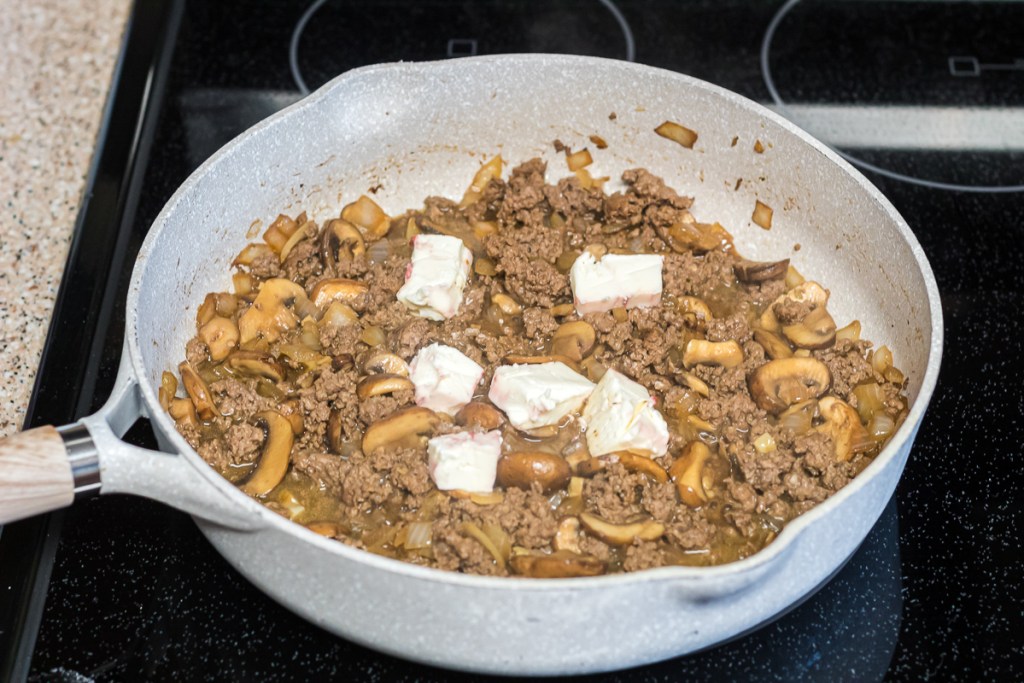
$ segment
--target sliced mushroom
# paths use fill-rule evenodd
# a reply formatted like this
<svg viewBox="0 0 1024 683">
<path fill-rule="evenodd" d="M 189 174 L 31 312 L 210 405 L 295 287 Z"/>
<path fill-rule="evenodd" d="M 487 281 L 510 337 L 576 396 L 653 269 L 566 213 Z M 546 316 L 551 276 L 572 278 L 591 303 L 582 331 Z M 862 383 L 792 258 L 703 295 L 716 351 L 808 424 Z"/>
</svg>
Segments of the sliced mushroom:
<svg viewBox="0 0 1024 683">
<path fill-rule="evenodd" d="M 781 325 L 774 312 L 774 306 L 788 300 L 800 303 L 807 303 L 811 305 L 812 309 L 826 306 L 830 294 L 815 281 L 802 281 L 777 298 L 765 309 L 759 320 L 761 328 L 774 332 L 781 332 Z"/>
<path fill-rule="evenodd" d="M 557 551 L 550 554 L 518 554 L 510 558 L 509 564 L 513 572 L 518 575 L 534 578 L 563 578 L 593 576 L 602 575 L 606 569 L 605 563 L 594 556 L 574 553 L 570 551 Z"/>
<path fill-rule="evenodd" d="M 321 257 L 325 264 L 332 266 L 332 270 L 336 271 L 338 262 L 344 260 L 350 260 L 365 253 L 365 243 L 359 230 L 349 222 L 341 219 L 334 219 L 328 223 L 322 235 L 320 247 Z"/>
<path fill-rule="evenodd" d="M 189 398 L 172 398 L 169 402 L 167 410 L 170 415 L 178 425 L 184 425 L 198 430 L 200 425 L 194 404 Z"/>
<path fill-rule="evenodd" d="M 712 311 L 706 302 L 699 298 L 691 296 L 684 296 L 676 298 L 675 308 L 682 313 L 685 322 L 691 327 L 702 330 L 706 328 L 708 323 L 713 320 Z"/>
<path fill-rule="evenodd" d="M 351 305 L 362 300 L 368 291 L 368 284 L 346 278 L 329 278 L 321 281 L 315 285 L 311 293 L 311 299 L 318 308 L 324 309 L 332 302 L 338 301 L 347 305 Z"/>
<path fill-rule="evenodd" d="M 504 499 L 504 492 L 500 491 L 482 492 L 474 492 L 461 489 L 452 489 L 445 492 L 453 498 L 469 500 L 477 505 L 486 506 L 491 506 L 500 504 Z"/>
<path fill-rule="evenodd" d="M 688 215 L 691 220 L 678 222 L 668 227 L 660 227 L 656 228 L 657 233 L 669 246 L 672 250 L 681 253 L 691 252 L 700 253 L 719 250 L 730 251 L 734 250 L 731 234 L 722 226 L 718 223 L 709 224 L 696 222 Z"/>
<path fill-rule="evenodd" d="M 700 441 L 692 441 L 686 445 L 680 455 L 669 468 L 669 473 L 676 487 L 680 500 L 689 507 L 698 507 L 707 502 L 708 498 L 703 486 L 703 469 L 706 462 L 711 457 L 711 452 L 707 445 Z"/>
<path fill-rule="evenodd" d="M 271 343 L 277 341 L 282 333 L 297 326 L 299 319 L 296 308 L 301 310 L 301 304 L 308 302 L 305 292 L 301 286 L 285 278 L 274 278 L 264 282 L 254 302 L 240 317 L 238 323 L 241 344 L 245 344 L 261 337 Z"/>
<path fill-rule="evenodd" d="M 485 403 L 474 401 L 465 405 L 455 416 L 455 423 L 461 426 L 475 427 L 483 431 L 489 431 L 500 428 L 505 421 L 502 414 L 494 407 Z"/>
<path fill-rule="evenodd" d="M 668 481 L 668 473 L 658 464 L 649 458 L 625 451 L 620 451 L 615 453 L 590 458 L 577 464 L 575 470 L 576 474 L 582 477 L 590 477 L 606 469 L 608 465 L 618 462 L 628 471 L 646 475 L 659 483 L 664 483 Z"/>
<path fill-rule="evenodd" d="M 205 421 L 211 420 L 220 413 L 212 399 L 209 389 L 206 383 L 192 367 L 188 362 L 182 362 L 179 366 L 179 372 L 185 389 L 194 406 L 199 418 Z"/>
<path fill-rule="evenodd" d="M 692 390 L 701 396 L 707 398 L 710 394 L 710 389 L 706 383 L 691 373 L 687 372 L 682 372 L 680 375 L 680 379 Z"/>
<path fill-rule="evenodd" d="M 789 265 L 789 259 L 771 262 L 757 262 L 744 259 L 734 264 L 734 273 L 740 282 L 757 283 L 784 277 Z"/>
<path fill-rule="evenodd" d="M 284 477 L 288 467 L 293 440 L 293 431 L 291 423 L 280 414 L 274 411 L 265 411 L 258 414 L 257 419 L 266 424 L 267 436 L 261 456 L 252 475 L 241 485 L 241 489 L 249 495 L 264 496 L 279 484 Z"/>
<path fill-rule="evenodd" d="M 208 347 L 211 360 L 218 362 L 224 360 L 238 344 L 239 338 L 239 332 L 234 320 L 217 315 L 211 318 L 199 331 L 198 335 Z"/>
<path fill-rule="evenodd" d="M 748 387 L 755 402 L 759 407 L 768 412 L 777 415 L 793 404 L 812 398 L 818 398 L 830 387 L 831 377 L 828 367 L 820 361 L 813 358 L 793 357 L 791 358 L 772 360 L 756 369 L 748 378 Z"/>
<path fill-rule="evenodd" d="M 793 350 L 783 338 L 773 332 L 767 330 L 757 329 L 753 333 L 754 340 L 763 347 L 767 356 L 772 360 L 788 358 L 793 355 Z"/>
<path fill-rule="evenodd" d="M 504 488 L 513 487 L 529 490 L 534 483 L 539 483 L 545 492 L 549 492 L 564 488 L 572 475 L 569 465 L 561 456 L 542 452 L 515 452 L 506 454 L 498 461 L 496 483 Z"/>
<path fill-rule="evenodd" d="M 492 303 L 496 305 L 504 314 L 514 316 L 522 313 L 522 306 L 509 295 L 502 293 L 492 295 L 491 299 Z"/>
<path fill-rule="evenodd" d="M 326 434 L 329 448 L 334 453 L 341 453 L 346 439 L 341 411 L 337 410 L 332 410 L 329 417 Z"/>
<path fill-rule="evenodd" d="M 825 396 L 818 401 L 819 411 L 826 421 L 816 429 L 829 435 L 832 439 L 835 456 L 838 461 L 845 462 L 850 460 L 854 454 L 867 450 L 875 444 L 860 421 L 857 411 L 848 404 L 833 396 Z"/>
<path fill-rule="evenodd" d="M 424 446 L 426 436 L 431 434 L 440 421 L 440 416 L 433 411 L 422 407 L 410 407 L 395 412 L 383 419 L 370 425 L 365 431 L 362 441 L 362 449 L 364 453 L 369 454 L 382 447 L 400 447 L 419 448 Z"/>
<path fill-rule="evenodd" d="M 367 358 L 363 365 L 363 370 L 368 374 L 390 374 L 408 377 L 410 372 L 409 366 L 403 359 L 396 355 L 389 353 L 376 353 Z"/>
<path fill-rule="evenodd" d="M 235 351 L 226 358 L 226 365 L 240 374 L 252 377 L 262 377 L 279 384 L 286 378 L 287 370 L 285 366 L 268 353 L 253 351 Z"/>
<path fill-rule="evenodd" d="M 584 528 L 605 542 L 614 545 L 629 545 L 636 539 L 652 541 L 661 537 L 665 531 L 664 525 L 651 519 L 624 524 L 615 524 L 607 521 L 598 516 L 584 512 L 579 517 Z"/>
<path fill-rule="evenodd" d="M 293 434 L 297 436 L 301 434 L 304 430 L 305 424 L 300 401 L 296 398 L 283 401 L 279 404 L 279 411 L 289 422 L 292 427 Z"/>
<path fill-rule="evenodd" d="M 696 365 L 713 365 L 731 368 L 742 364 L 744 356 L 741 346 L 734 339 L 722 342 L 711 342 L 706 340 L 692 339 L 687 344 L 683 357 L 684 367 L 690 368 Z"/>
<path fill-rule="evenodd" d="M 596 341 L 596 333 L 592 325 L 585 321 L 580 320 L 562 323 L 552 336 L 551 350 L 553 354 L 565 356 L 579 362 L 593 347 Z"/>
<path fill-rule="evenodd" d="M 555 536 L 552 540 L 552 547 L 556 550 L 562 550 L 577 553 L 581 553 L 579 542 L 580 542 L 580 523 L 577 517 L 567 517 L 560 522 Z"/>
<path fill-rule="evenodd" d="M 405 377 L 395 374 L 372 374 L 359 381 L 356 391 L 359 398 L 364 400 L 370 397 L 383 395 L 401 391 L 415 391 L 415 386 L 412 381 Z"/>
<path fill-rule="evenodd" d="M 782 326 L 782 333 L 793 344 L 804 349 L 820 349 L 829 347 L 835 342 L 837 330 L 836 323 L 823 305 L 814 309 L 798 323 Z"/>
</svg>

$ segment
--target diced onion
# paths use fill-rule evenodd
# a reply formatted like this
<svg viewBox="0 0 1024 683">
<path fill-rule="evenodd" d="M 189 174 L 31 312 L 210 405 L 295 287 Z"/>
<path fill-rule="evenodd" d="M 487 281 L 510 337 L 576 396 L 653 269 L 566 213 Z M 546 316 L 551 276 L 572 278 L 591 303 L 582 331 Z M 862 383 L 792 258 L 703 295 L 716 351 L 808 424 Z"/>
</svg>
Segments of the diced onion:
<svg viewBox="0 0 1024 683">
<path fill-rule="evenodd" d="M 655 129 L 656 133 L 663 137 L 674 141 L 686 148 L 692 148 L 698 138 L 698 133 L 677 123 L 669 121 L 665 121 Z"/>
<path fill-rule="evenodd" d="M 845 339 L 852 341 L 856 341 L 860 339 L 861 329 L 861 324 L 859 320 L 855 320 L 844 327 L 836 331 L 836 340 Z"/>
<path fill-rule="evenodd" d="M 501 550 L 487 534 L 475 524 L 471 522 L 464 522 L 461 527 L 462 532 L 470 536 L 481 543 L 499 565 L 504 568 L 506 560 L 502 554 Z"/>
<path fill-rule="evenodd" d="M 239 272 L 232 275 L 232 279 L 233 285 L 236 295 L 241 296 L 246 296 L 252 292 L 252 277 L 247 273 L 243 273 Z"/>
<path fill-rule="evenodd" d="M 360 338 L 362 342 L 372 347 L 375 347 L 383 344 L 386 339 L 384 331 L 380 327 L 374 326 L 368 326 L 363 331 Z"/>
<path fill-rule="evenodd" d="M 772 225 L 773 210 L 767 205 L 756 199 L 755 207 L 752 216 L 753 222 L 765 230 L 771 229 Z"/>
<path fill-rule="evenodd" d="M 316 225 L 310 222 L 306 222 L 290 236 L 280 250 L 279 259 L 282 264 L 285 261 L 293 249 L 300 241 L 309 237 L 316 231 Z"/>
<path fill-rule="evenodd" d="M 389 226 L 389 219 L 381 207 L 365 195 L 361 195 L 356 201 L 344 207 L 341 213 L 341 218 L 353 224 L 363 228 L 374 237 L 380 237 L 387 233 Z"/>
<path fill-rule="evenodd" d="M 465 207 L 479 200 L 490 181 L 501 176 L 503 162 L 502 157 L 498 155 L 484 163 L 475 175 L 469 187 L 465 193 L 460 203 L 460 207 Z"/>
<path fill-rule="evenodd" d="M 893 357 L 891 351 L 884 345 L 878 348 L 874 353 L 872 357 L 872 366 L 874 370 L 880 374 L 884 374 L 892 365 L 893 361 Z"/>
<path fill-rule="evenodd" d="M 267 244 L 251 243 L 245 246 L 232 263 L 233 267 L 238 265 L 249 266 L 258 258 L 262 256 L 274 255 L 273 251 Z"/>
<path fill-rule="evenodd" d="M 359 318 L 358 314 L 349 306 L 339 301 L 334 301 L 328 307 L 321 320 L 322 323 L 330 327 L 339 328 L 347 326 L 357 322 Z"/>
<path fill-rule="evenodd" d="M 758 437 L 753 441 L 753 445 L 758 452 L 762 454 L 773 452 L 777 449 L 776 443 L 773 437 L 768 433 L 764 433 Z"/>
<path fill-rule="evenodd" d="M 588 148 L 583 149 L 568 155 L 566 158 L 569 171 L 575 172 L 591 164 L 593 160 Z"/>
<path fill-rule="evenodd" d="M 871 437 L 879 441 L 883 440 L 889 437 L 895 429 L 895 422 L 887 413 L 880 411 L 874 414 L 871 420 L 868 424 L 867 430 Z"/>
<path fill-rule="evenodd" d="M 280 253 L 285 244 L 298 228 L 297 222 L 293 219 L 281 213 L 274 221 L 265 233 L 263 237 L 268 246 L 276 253 Z"/>
<path fill-rule="evenodd" d="M 785 276 L 785 285 L 787 289 L 792 289 L 804 283 L 805 279 L 799 271 L 794 266 L 790 265 Z"/>
<path fill-rule="evenodd" d="M 405 527 L 396 537 L 396 544 L 401 545 L 408 550 L 415 550 L 425 548 L 431 545 L 432 541 L 432 524 L 429 522 L 412 522 Z"/>
</svg>

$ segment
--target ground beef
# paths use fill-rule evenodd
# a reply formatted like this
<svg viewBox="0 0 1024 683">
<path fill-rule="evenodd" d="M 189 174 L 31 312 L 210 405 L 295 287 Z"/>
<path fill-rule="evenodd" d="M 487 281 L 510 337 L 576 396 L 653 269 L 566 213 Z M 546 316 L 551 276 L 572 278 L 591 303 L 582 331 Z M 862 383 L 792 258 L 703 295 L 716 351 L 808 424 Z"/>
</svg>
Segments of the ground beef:
<svg viewBox="0 0 1024 683">
<path fill-rule="evenodd" d="M 281 266 L 285 277 L 301 285 L 305 285 L 306 281 L 323 273 L 323 264 L 320 258 L 317 242 L 313 239 L 307 239 L 297 243 Z"/>
<path fill-rule="evenodd" d="M 193 337 L 186 345 L 186 360 L 194 367 L 209 359 L 208 346 L 198 337 Z"/>
<path fill-rule="evenodd" d="M 279 277 L 281 274 L 281 268 L 279 259 L 277 255 L 273 253 L 261 254 L 254 259 L 249 269 L 252 276 L 261 279 L 267 279 Z"/>
<path fill-rule="evenodd" d="M 669 564 L 714 564 L 755 553 L 782 525 L 846 485 L 871 459 L 860 453 L 849 462 L 837 462 L 831 437 L 815 428 L 796 435 L 752 402 L 746 379 L 766 361 L 764 348 L 751 337 L 768 307 L 783 324 L 803 320 L 811 305 L 779 299 L 786 291 L 784 279 L 740 284 L 733 273 L 738 256 L 725 251 L 677 252 L 668 243 L 670 227 L 692 220 L 691 201 L 642 168 L 625 172 L 626 190 L 607 196 L 571 177 L 545 185 L 545 164 L 537 158 L 514 168 L 508 181 L 490 180 L 478 201 L 466 207 L 446 198 L 428 197 L 422 209 L 393 218 L 385 245 L 364 234 L 367 252 L 325 264 L 319 237 L 299 241 L 282 264 L 274 253 L 256 259 L 249 269 L 256 281 L 286 276 L 311 291 L 326 278 L 347 277 L 364 282 L 368 293 L 349 302 L 359 319 L 340 327 L 319 322 L 319 349 L 291 328 L 272 344 L 256 339 L 242 348 L 275 354 L 289 372 L 276 386 L 212 365 L 205 343 L 195 337 L 185 347 L 186 358 L 206 376 L 217 373 L 209 392 L 221 414 L 201 425 L 186 415 L 177 427 L 205 460 L 232 480 L 241 481 L 259 459 L 266 435 L 255 415 L 271 408 L 303 420 L 292 450 L 292 474 L 279 486 L 300 498 L 320 489 L 325 498 L 305 507 L 328 515 L 338 526 L 337 539 L 353 546 L 448 570 L 502 576 L 510 570 L 466 530 L 503 531 L 516 552 L 550 552 L 561 520 L 585 511 L 616 524 L 653 519 L 665 527 L 661 538 L 612 547 L 584 529 L 577 536 L 580 551 L 606 562 L 609 571 L 633 571 Z M 550 307 L 573 301 L 564 261 L 568 253 L 599 245 L 612 252 L 662 253 L 664 306 L 582 315 L 595 331 L 594 356 L 579 368 L 595 380 L 602 368 L 615 368 L 649 390 L 670 426 L 669 452 L 653 461 L 667 471 L 693 439 L 703 439 L 712 452 L 703 472 L 709 501 L 693 509 L 682 503 L 673 480 L 662 483 L 613 461 L 582 481 L 583 500 L 568 498 L 568 491 L 509 488 L 491 501 L 436 489 L 431 479 L 425 447 L 382 447 L 367 455 L 360 446 L 367 427 L 414 403 L 412 390 L 360 400 L 355 392 L 370 354 L 389 351 L 408 361 L 423 347 L 435 341 L 454 347 L 485 367 L 477 398 L 484 401 L 494 368 L 508 356 L 546 354 L 559 324 L 582 319 L 571 311 L 556 318 Z M 481 266 L 494 267 L 494 275 L 472 274 L 457 315 L 443 322 L 421 318 L 395 298 L 405 281 L 410 251 L 405 234 L 410 223 L 425 234 L 458 234 Z M 831 347 L 811 352 L 833 373 L 830 392 L 856 406 L 853 388 L 865 382 L 879 382 L 886 412 L 897 420 L 907 407 L 900 387 L 874 372 L 866 356 L 870 343 L 839 340 Z M 712 342 L 737 341 L 743 350 L 743 362 L 733 368 L 682 364 L 687 341 L 704 338 Z M 583 452 L 578 433 L 560 432 L 556 442 L 538 434 L 526 435 L 501 426 L 507 448 L 548 450 L 567 456 Z M 411 523 L 430 523 L 432 543 L 428 548 L 402 550 L 401 532 Z M 715 318 L 698 322 L 671 303 L 684 295 L 704 299 Z M 430 436 L 456 434 L 467 428 L 441 414 Z M 280 352 L 287 343 L 313 346 L 301 363 Z M 508 294 L 523 311 L 498 313 L 492 299 Z M 286 518 L 296 514 L 274 494 L 264 502 Z M 753 441 L 764 434 L 774 439 L 775 449 L 755 449 Z M 688 385 L 695 376 L 709 387 L 707 397 Z M 239 297 L 238 317 L 251 305 L 249 295 Z M 384 333 L 383 344 L 368 346 L 376 329 Z M 580 421 L 569 421 L 562 429 L 580 429 Z"/>
<path fill-rule="evenodd" d="M 246 423 L 235 423 L 227 430 L 224 439 L 231 457 L 232 464 L 242 464 L 254 462 L 260 453 L 265 437 L 263 430 L 253 425 Z"/>
<path fill-rule="evenodd" d="M 544 192 L 544 176 L 547 165 L 538 158 L 523 163 L 512 170 L 497 216 L 506 225 L 520 224 L 526 227 L 542 226 L 550 210 Z"/>
<path fill-rule="evenodd" d="M 851 401 L 853 388 L 857 385 L 875 379 L 875 374 L 865 355 L 871 343 L 862 340 L 858 341 L 840 339 L 830 348 L 814 351 L 813 355 L 824 363 L 829 369 L 832 379 L 831 391 L 847 402 Z"/>
<path fill-rule="evenodd" d="M 271 410 L 274 406 L 274 402 L 257 394 L 254 388 L 255 383 L 249 384 L 237 379 L 230 378 L 215 381 L 209 385 L 214 402 L 221 414 L 234 420 L 241 421 L 249 421 L 258 413 L 265 410 Z"/>
</svg>

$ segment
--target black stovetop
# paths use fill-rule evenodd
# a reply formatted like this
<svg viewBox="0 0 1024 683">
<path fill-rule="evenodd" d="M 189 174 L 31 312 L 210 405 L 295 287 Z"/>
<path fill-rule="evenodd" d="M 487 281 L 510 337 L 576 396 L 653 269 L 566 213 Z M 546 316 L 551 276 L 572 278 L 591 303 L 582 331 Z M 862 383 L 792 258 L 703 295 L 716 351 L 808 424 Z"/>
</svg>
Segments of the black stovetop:
<svg viewBox="0 0 1024 683">
<path fill-rule="evenodd" d="M 155 0 L 138 4 L 131 22 L 30 410 L 30 424 L 65 423 L 98 407 L 111 388 L 120 352 L 127 281 L 138 246 L 163 203 L 194 168 L 234 135 L 344 70 L 373 62 L 508 52 L 569 52 L 627 59 L 685 72 L 776 107 L 854 158 L 909 222 L 936 271 L 946 322 L 946 351 L 937 389 L 896 494 L 862 547 L 832 581 L 798 608 L 753 634 L 703 653 L 594 679 L 604 681 L 1021 679 L 1024 675 L 1024 592 L 1019 560 L 1024 516 L 1014 496 L 1024 485 L 1021 424 L 1024 345 L 1018 322 L 1024 315 L 1024 53 L 1024 3 L 702 0 L 693 2 L 588 0 L 464 2 L 403 0 L 318 3 Z M 300 620 L 252 587 L 211 549 L 188 516 L 144 499 L 107 495 L 77 504 L 68 511 L 7 526 L 0 539 L 0 678 L 77 681 L 206 680 L 473 680 L 472 676 L 413 665 L 351 644 Z M 144 422 L 128 435 L 138 444 L 152 441 Z"/>
</svg>

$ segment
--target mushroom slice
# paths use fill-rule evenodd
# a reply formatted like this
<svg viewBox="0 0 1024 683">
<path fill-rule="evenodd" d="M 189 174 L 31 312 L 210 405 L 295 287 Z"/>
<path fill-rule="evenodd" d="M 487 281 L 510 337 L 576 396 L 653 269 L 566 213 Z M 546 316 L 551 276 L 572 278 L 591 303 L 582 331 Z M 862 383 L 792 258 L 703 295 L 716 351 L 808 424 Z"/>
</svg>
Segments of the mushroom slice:
<svg viewBox="0 0 1024 683">
<path fill-rule="evenodd" d="M 742 364 L 744 357 L 743 351 L 738 342 L 731 340 L 720 342 L 713 342 L 697 339 L 692 339 L 687 343 L 683 358 L 684 367 L 690 368 L 696 365 L 714 365 L 732 368 Z"/>
<path fill-rule="evenodd" d="M 576 372 L 579 372 L 579 364 L 575 361 L 567 356 L 559 354 L 549 354 L 540 356 L 510 355 L 506 356 L 503 360 L 505 364 L 540 364 L 552 362 L 560 362 L 566 365 Z"/>
<path fill-rule="evenodd" d="M 321 238 L 320 250 L 323 261 L 336 269 L 338 261 L 345 260 L 350 260 L 365 253 L 365 243 L 359 230 L 349 222 L 341 219 L 334 219 L 328 223 Z"/>
<path fill-rule="evenodd" d="M 559 524 L 556 535 L 552 541 L 552 547 L 556 550 L 570 551 L 576 553 L 581 553 L 579 544 L 580 524 L 579 519 L 575 517 L 565 517 Z"/>
<path fill-rule="evenodd" d="M 368 374 L 388 374 L 399 375 L 403 377 L 408 377 L 410 373 L 410 369 L 407 363 L 397 355 L 389 353 L 377 353 L 370 356 L 363 364 L 363 370 Z"/>
<path fill-rule="evenodd" d="M 281 414 L 287 419 L 292 427 L 293 433 L 296 437 L 304 431 L 305 423 L 300 400 L 296 398 L 281 402 L 279 406 Z"/>
<path fill-rule="evenodd" d="M 502 293 L 492 295 L 491 299 L 492 303 L 498 307 L 501 311 L 507 315 L 518 315 L 522 313 L 522 306 L 509 295 Z"/>
<path fill-rule="evenodd" d="M 734 264 L 734 273 L 739 281 L 749 283 L 757 283 L 784 277 L 789 265 L 789 259 L 772 262 L 757 262 L 744 259 Z"/>
<path fill-rule="evenodd" d="M 676 487 L 680 500 L 689 507 L 696 508 L 707 502 L 708 498 L 703 486 L 703 470 L 705 462 L 709 459 L 711 452 L 707 445 L 700 441 L 691 441 L 683 450 L 681 454 L 669 468 L 669 473 Z"/>
<path fill-rule="evenodd" d="M 226 365 L 240 374 L 253 377 L 262 377 L 277 383 L 284 381 L 287 372 L 285 366 L 268 353 L 253 351 L 235 351 L 226 358 Z"/>
<path fill-rule="evenodd" d="M 194 404 L 189 398 L 172 398 L 169 402 L 167 410 L 170 415 L 180 427 L 182 425 L 191 427 L 198 430 L 200 427 Z"/>
<path fill-rule="evenodd" d="M 812 310 L 800 323 L 782 326 L 782 333 L 793 344 L 804 349 L 820 349 L 829 347 L 835 342 L 837 331 L 836 323 L 823 305 Z"/>
<path fill-rule="evenodd" d="M 706 329 L 708 323 L 713 320 L 712 311 L 706 302 L 699 298 L 691 296 L 680 296 L 675 301 L 676 309 L 682 313 L 685 321 L 689 325 L 697 329 Z"/>
<path fill-rule="evenodd" d="M 185 389 L 194 406 L 199 418 L 205 421 L 211 420 L 219 414 L 206 383 L 188 362 L 182 362 L 179 366 L 179 371 Z"/>
<path fill-rule="evenodd" d="M 860 421 L 857 411 L 845 402 L 833 396 L 825 396 L 819 400 L 818 405 L 820 411 L 826 422 L 819 426 L 817 430 L 827 434 L 832 438 L 835 456 L 838 461 L 845 462 L 850 460 L 854 454 L 868 450 L 874 443 L 867 431 Z"/>
<path fill-rule="evenodd" d="M 504 455 L 497 463 L 496 483 L 504 488 L 513 487 L 529 490 L 534 482 L 539 483 L 546 493 L 566 487 L 572 475 L 569 465 L 561 456 L 542 452 L 516 452 Z"/>
<path fill-rule="evenodd" d="M 550 554 L 518 554 L 510 558 L 509 564 L 513 572 L 518 575 L 534 578 L 564 578 L 602 575 L 606 570 L 605 563 L 594 556 L 579 554 L 564 550 L 560 550 Z"/>
<path fill-rule="evenodd" d="M 283 416 L 275 411 L 263 411 L 256 416 L 258 420 L 264 422 L 268 433 L 261 456 L 253 473 L 241 486 L 242 490 L 251 496 L 264 496 L 279 484 L 284 477 L 288 467 L 293 440 L 293 431 L 291 423 Z"/>
<path fill-rule="evenodd" d="M 771 331 L 758 329 L 753 332 L 754 340 L 764 348 L 767 356 L 772 360 L 788 358 L 793 356 L 793 350 L 783 338 Z"/>
<path fill-rule="evenodd" d="M 584 528 L 608 544 L 621 546 L 631 544 L 636 539 L 652 541 L 661 537 L 665 531 L 664 525 L 651 519 L 624 524 L 615 524 L 589 513 L 583 512 L 579 517 Z"/>
<path fill-rule="evenodd" d="M 368 284 L 345 278 L 331 278 L 322 280 L 315 285 L 311 293 L 311 299 L 318 308 L 325 309 L 330 303 L 337 301 L 349 305 L 357 302 L 364 297 L 368 290 Z"/>
<path fill-rule="evenodd" d="M 424 446 L 426 436 L 432 433 L 440 421 L 440 416 L 430 409 L 416 406 L 396 411 L 387 417 L 370 425 L 365 431 L 362 441 L 362 449 L 364 453 L 369 454 L 382 447 L 398 447 L 419 448 Z"/>
<path fill-rule="evenodd" d="M 238 323 L 241 344 L 244 344 L 262 336 L 267 342 L 276 342 L 282 333 L 297 326 L 299 319 L 296 309 L 301 310 L 302 304 L 308 304 L 308 299 L 302 287 L 288 279 L 282 278 L 274 278 L 264 282 L 252 305 L 240 316 Z"/>
<path fill-rule="evenodd" d="M 793 357 L 791 358 L 772 360 L 756 369 L 748 378 L 748 386 L 755 403 L 762 409 L 776 416 L 791 405 L 808 399 L 820 397 L 830 387 L 831 377 L 828 367 L 819 360 L 809 357 Z"/>
<path fill-rule="evenodd" d="M 342 416 L 340 410 L 332 410 L 329 417 L 326 434 L 329 448 L 334 453 L 342 453 L 346 435 L 343 427 Z"/>
<path fill-rule="evenodd" d="M 691 216 L 689 221 L 684 220 L 667 227 L 660 227 L 656 228 L 657 233 L 669 246 L 672 250 L 681 253 L 693 252 L 698 254 L 717 250 L 729 252 L 734 250 L 731 234 L 719 223 L 708 224 L 694 222 Z"/>
<path fill-rule="evenodd" d="M 474 401 L 465 405 L 455 416 L 455 423 L 461 426 L 476 427 L 483 431 L 489 431 L 500 428 L 505 421 L 502 413 L 492 406 L 478 401 Z"/>
<path fill-rule="evenodd" d="M 825 307 L 830 294 L 819 284 L 813 281 L 803 281 L 775 299 L 765 310 L 759 320 L 761 328 L 778 333 L 781 329 L 781 325 L 773 310 L 775 305 L 788 300 L 800 303 L 809 303 L 812 308 Z"/>
<path fill-rule="evenodd" d="M 596 333 L 592 325 L 585 321 L 579 320 L 561 324 L 552 337 L 551 349 L 553 354 L 566 356 L 576 361 L 580 361 L 594 346 L 596 339 Z"/>
<path fill-rule="evenodd" d="M 614 453 L 590 458 L 579 463 L 576 468 L 576 474 L 582 477 L 590 477 L 606 469 L 608 465 L 618 462 L 628 471 L 646 475 L 658 483 L 666 483 L 669 478 L 668 473 L 659 465 L 650 458 L 625 451 L 620 451 Z"/>
<path fill-rule="evenodd" d="M 356 391 L 359 398 L 364 400 L 370 397 L 383 395 L 406 390 L 411 391 L 415 389 L 413 382 L 406 377 L 395 374 L 372 374 L 359 381 Z"/>
<path fill-rule="evenodd" d="M 211 360 L 218 362 L 224 360 L 238 344 L 239 338 L 239 331 L 234 321 L 226 317 L 214 316 L 200 329 L 198 335 L 208 347 Z"/>
</svg>

